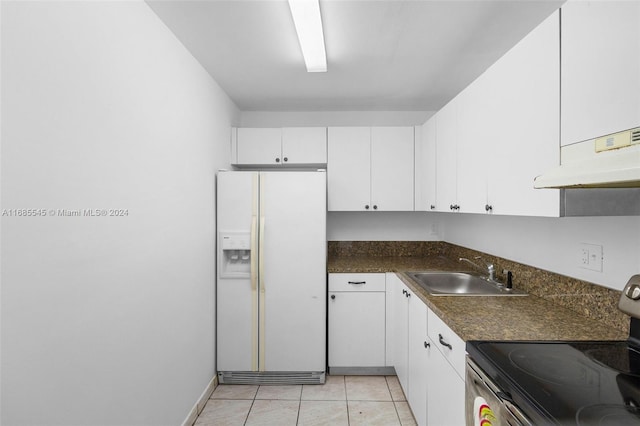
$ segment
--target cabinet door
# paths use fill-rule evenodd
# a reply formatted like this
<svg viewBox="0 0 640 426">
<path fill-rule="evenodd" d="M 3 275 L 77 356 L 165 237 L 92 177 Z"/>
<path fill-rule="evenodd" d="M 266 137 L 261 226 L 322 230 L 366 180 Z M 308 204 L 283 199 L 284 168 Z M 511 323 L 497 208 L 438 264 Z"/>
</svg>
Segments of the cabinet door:
<svg viewBox="0 0 640 426">
<path fill-rule="evenodd" d="M 456 178 L 457 182 L 457 200 L 460 207 L 460 212 L 473 213 L 484 213 L 487 202 L 487 175 L 490 168 L 503 166 L 493 160 L 499 157 L 495 151 L 493 140 L 487 128 L 487 116 L 491 114 L 486 108 L 487 101 L 492 95 L 492 88 L 488 86 L 488 80 L 485 73 L 464 90 L 457 98 L 458 106 L 458 126 Z"/>
<path fill-rule="evenodd" d="M 387 276 L 387 297 L 389 301 L 388 308 L 388 317 L 390 320 L 387 330 L 387 334 L 388 338 L 387 343 L 389 353 L 388 358 L 392 359 L 392 364 L 394 367 L 403 390 L 406 394 L 408 390 L 408 342 L 409 334 L 407 325 L 408 323 L 408 297 L 406 296 L 408 289 L 395 274 L 389 273 Z"/>
<path fill-rule="evenodd" d="M 423 125 L 416 128 L 415 155 L 415 211 L 428 211 L 435 210 L 436 206 L 436 119 L 434 115 Z"/>
<path fill-rule="evenodd" d="M 465 424 L 465 388 L 464 381 L 456 373 L 453 368 L 439 351 L 434 346 L 438 343 L 431 340 L 431 346 L 428 350 L 427 375 L 428 373 L 427 390 L 427 424 L 441 426 L 459 426 Z"/>
<path fill-rule="evenodd" d="M 378 367 L 385 366 L 385 292 L 330 292 L 329 307 L 329 367 Z"/>
<path fill-rule="evenodd" d="M 552 189 L 533 189 L 533 178 L 545 171 L 559 165 L 559 128 L 560 124 L 559 49 L 559 15 L 557 11 L 530 33 L 486 72 L 484 77 L 491 79 L 487 86 L 496 88 L 489 99 L 488 114 L 492 130 L 490 140 L 493 153 L 485 164 L 488 171 L 488 202 L 494 214 L 541 216 L 559 216 L 559 191 Z"/>
<path fill-rule="evenodd" d="M 285 164 L 293 164 L 298 165 L 313 164 L 322 165 L 327 163 L 327 129 L 324 127 L 301 127 L 297 128 L 282 128 L 282 162 Z"/>
<path fill-rule="evenodd" d="M 372 127 L 371 132 L 371 203 L 373 209 L 381 211 L 414 211 L 414 127 Z"/>
<path fill-rule="evenodd" d="M 366 211 L 370 206 L 370 176 L 371 172 L 370 167 L 371 162 L 370 151 L 371 131 L 369 127 L 329 127 L 328 132 L 328 164 L 327 168 L 328 190 L 328 211 Z"/>
<path fill-rule="evenodd" d="M 436 114 L 436 126 L 437 148 L 436 157 L 437 161 L 436 180 L 436 211 L 453 211 L 450 207 L 457 204 L 457 168 L 456 164 L 457 152 L 457 99 L 456 97 Z"/>
<path fill-rule="evenodd" d="M 237 128 L 237 162 L 234 164 L 257 165 L 274 165 L 281 164 L 281 148 L 282 132 L 280 128 Z"/>
<path fill-rule="evenodd" d="M 428 373 L 427 368 L 428 360 L 429 340 L 427 334 L 427 307 L 421 300 L 416 297 L 412 296 L 409 301 L 408 324 L 408 332 L 409 336 L 408 347 L 408 369 L 409 373 L 407 398 L 410 406 L 418 425 L 426 425 L 427 421 L 427 389 Z"/>
<path fill-rule="evenodd" d="M 640 125 L 640 42 L 640 1 L 569 1 L 562 6 L 562 117 L 561 140 L 563 146 L 635 127 Z"/>
<path fill-rule="evenodd" d="M 401 290 L 399 292 L 398 289 L 402 284 L 395 273 L 385 273 L 386 283 L 385 297 L 386 309 L 386 358 L 387 366 L 394 367 L 396 363 L 395 359 L 395 355 L 397 344 L 397 330 L 399 329 L 398 306 L 400 300 Z"/>
</svg>

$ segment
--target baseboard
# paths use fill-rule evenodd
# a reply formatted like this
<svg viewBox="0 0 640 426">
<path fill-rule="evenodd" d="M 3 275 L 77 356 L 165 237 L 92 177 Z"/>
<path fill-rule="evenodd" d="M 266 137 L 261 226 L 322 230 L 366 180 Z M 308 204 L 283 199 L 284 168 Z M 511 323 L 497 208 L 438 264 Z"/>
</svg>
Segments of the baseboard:
<svg viewBox="0 0 640 426">
<path fill-rule="evenodd" d="M 380 367 L 329 367 L 329 374 L 332 375 L 396 375 L 394 367 L 382 366 Z"/>
<path fill-rule="evenodd" d="M 216 374 L 209 383 L 189 413 L 185 420 L 183 421 L 182 426 L 192 426 L 195 422 L 199 414 L 201 413 L 210 397 L 213 392 L 218 385 L 218 378 Z"/>
</svg>

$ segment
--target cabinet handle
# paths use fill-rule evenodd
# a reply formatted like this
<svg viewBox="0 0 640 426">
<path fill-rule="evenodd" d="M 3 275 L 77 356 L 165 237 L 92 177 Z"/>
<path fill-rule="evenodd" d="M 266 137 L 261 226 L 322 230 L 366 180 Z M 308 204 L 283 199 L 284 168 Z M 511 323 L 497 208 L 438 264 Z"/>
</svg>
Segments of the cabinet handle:
<svg viewBox="0 0 640 426">
<path fill-rule="evenodd" d="M 284 162 L 288 162 L 288 157 L 284 157 L 283 160 Z"/>
<path fill-rule="evenodd" d="M 405 296 L 407 293 L 408 292 L 404 289 L 403 288 L 402 292 Z"/>
<path fill-rule="evenodd" d="M 334 299 L 337 297 L 334 295 L 329 296 L 332 298 L 330 299 Z"/>
<path fill-rule="evenodd" d="M 492 211 L 492 207 L 493 208 L 491 205 L 487 204 L 485 206 L 485 211 L 488 212 Z"/>
<path fill-rule="evenodd" d="M 369 210 L 367 209 L 369 209 L 369 205 L 365 205 L 365 209 Z"/>
<path fill-rule="evenodd" d="M 424 341 L 424 347 L 426 348 L 430 348 L 430 343 L 426 341 Z"/>
<path fill-rule="evenodd" d="M 439 334 L 439 343 L 444 346 L 450 348 L 448 349 L 452 350 L 452 345 L 446 342 L 441 334 Z"/>
<path fill-rule="evenodd" d="M 276 158 L 275 161 L 277 163 L 281 162 L 280 161 L 280 158 Z"/>
<path fill-rule="evenodd" d="M 450 210 L 454 211 L 453 210 L 455 209 L 453 204 L 450 205 Z"/>
<path fill-rule="evenodd" d="M 411 297 L 411 294 L 407 291 L 405 295 L 407 297 Z"/>
<path fill-rule="evenodd" d="M 378 208 L 377 204 L 376 206 L 375 204 L 373 207 L 374 210 L 377 210 Z"/>
<path fill-rule="evenodd" d="M 435 209 L 435 205 L 430 205 L 430 209 L 433 210 Z"/>
<path fill-rule="evenodd" d="M 348 284 L 355 285 L 366 284 L 366 281 L 348 281 Z"/>
</svg>

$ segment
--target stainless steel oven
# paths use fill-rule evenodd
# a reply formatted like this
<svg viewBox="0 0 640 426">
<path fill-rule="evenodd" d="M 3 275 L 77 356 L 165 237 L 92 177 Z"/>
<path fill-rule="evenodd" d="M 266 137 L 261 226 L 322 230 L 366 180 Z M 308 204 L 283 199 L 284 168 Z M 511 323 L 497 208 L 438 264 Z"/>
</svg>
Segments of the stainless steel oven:
<svg viewBox="0 0 640 426">
<path fill-rule="evenodd" d="M 533 425 L 530 421 L 510 399 L 505 392 L 484 373 L 471 359 L 467 357 L 465 388 L 466 386 L 466 399 L 465 403 L 466 423 L 467 426 L 492 425 L 529 426 Z"/>
<path fill-rule="evenodd" d="M 619 306 L 622 311 L 631 315 L 630 337 L 624 341 L 467 341 L 466 394 L 466 426 L 506 425 L 640 425 L 640 275 L 634 275 L 623 291 Z"/>
</svg>

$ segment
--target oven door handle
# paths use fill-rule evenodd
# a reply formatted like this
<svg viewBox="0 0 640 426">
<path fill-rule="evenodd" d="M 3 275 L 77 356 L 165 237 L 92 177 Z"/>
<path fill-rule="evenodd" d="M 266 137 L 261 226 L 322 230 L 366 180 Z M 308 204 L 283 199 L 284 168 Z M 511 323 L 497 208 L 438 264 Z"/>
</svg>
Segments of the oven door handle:
<svg viewBox="0 0 640 426">
<path fill-rule="evenodd" d="M 498 391 L 496 394 L 497 397 L 504 401 L 507 401 L 512 404 L 516 404 L 515 403 L 511 395 L 507 392 L 502 391 Z"/>
</svg>

